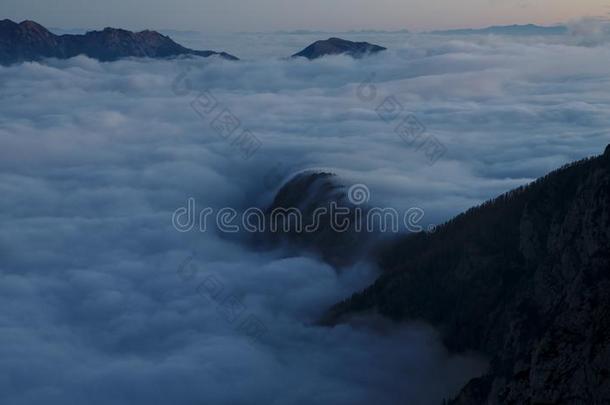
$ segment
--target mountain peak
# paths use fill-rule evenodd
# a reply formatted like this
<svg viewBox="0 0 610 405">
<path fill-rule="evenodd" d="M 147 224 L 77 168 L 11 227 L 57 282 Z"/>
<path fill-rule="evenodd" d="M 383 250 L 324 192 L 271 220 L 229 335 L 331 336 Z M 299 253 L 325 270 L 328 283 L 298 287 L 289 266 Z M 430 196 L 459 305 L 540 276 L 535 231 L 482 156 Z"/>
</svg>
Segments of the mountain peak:
<svg viewBox="0 0 610 405">
<path fill-rule="evenodd" d="M 18 24 L 21 26 L 25 28 L 32 29 L 42 29 L 46 30 L 43 26 L 31 20 L 25 20 Z"/>
<path fill-rule="evenodd" d="M 15 27 L 22 32 L 22 35 L 33 35 L 39 37 L 44 37 L 49 38 L 54 35 L 41 25 L 33 21 L 29 20 L 24 20 Z"/>
<path fill-rule="evenodd" d="M 0 26 L 16 26 L 19 25 L 15 22 L 9 19 L 3 19 L 1 20 L 0 21 Z"/>
<path fill-rule="evenodd" d="M 323 56 L 345 54 L 356 58 L 386 50 L 386 48 L 378 45 L 371 44 L 367 42 L 355 42 L 335 37 L 332 37 L 326 40 L 320 40 L 313 43 L 301 51 L 291 56 L 294 57 L 305 57 L 310 60 L 322 57 Z"/>
</svg>

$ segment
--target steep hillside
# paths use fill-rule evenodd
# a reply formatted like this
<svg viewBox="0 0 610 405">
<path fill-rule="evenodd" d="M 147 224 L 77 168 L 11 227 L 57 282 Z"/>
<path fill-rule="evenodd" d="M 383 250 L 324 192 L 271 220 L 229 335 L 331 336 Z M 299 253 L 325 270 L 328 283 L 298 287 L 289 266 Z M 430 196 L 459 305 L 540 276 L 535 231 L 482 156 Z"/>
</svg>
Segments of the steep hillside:
<svg viewBox="0 0 610 405">
<path fill-rule="evenodd" d="M 489 374 L 470 382 L 454 402 L 460 404 L 548 404 L 552 403 L 599 404 L 610 402 L 610 145 L 602 156 L 577 162 L 552 173 L 525 187 L 520 188 L 458 216 L 431 234 L 420 234 L 405 238 L 387 247 L 380 257 L 380 263 L 385 272 L 372 286 L 333 307 L 321 322 L 331 325 L 356 312 L 376 311 L 395 320 L 423 320 L 439 328 L 448 347 L 456 351 L 477 350 L 492 357 Z"/>
</svg>

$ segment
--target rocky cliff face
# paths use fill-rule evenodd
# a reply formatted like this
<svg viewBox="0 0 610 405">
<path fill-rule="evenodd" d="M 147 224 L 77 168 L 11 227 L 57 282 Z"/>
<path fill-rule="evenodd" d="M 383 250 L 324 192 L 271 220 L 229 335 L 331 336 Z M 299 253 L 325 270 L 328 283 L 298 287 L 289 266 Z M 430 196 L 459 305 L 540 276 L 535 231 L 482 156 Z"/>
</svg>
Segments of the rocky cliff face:
<svg viewBox="0 0 610 405">
<path fill-rule="evenodd" d="M 112 61 L 127 57 L 142 57 L 159 58 L 183 55 L 194 55 L 206 57 L 216 55 L 229 60 L 237 60 L 237 58 L 224 52 L 204 51 L 191 50 L 176 43 L 169 38 L 154 31 L 133 32 L 120 29 L 106 28 L 102 31 L 92 31 L 82 35 L 54 35 L 42 26 L 32 21 L 25 21 L 19 24 L 9 20 L 1 20 L 0 25 L 0 64 L 6 65 L 26 61 L 33 61 L 51 57 L 62 59 L 73 57 L 82 54 L 101 61 Z"/>
<path fill-rule="evenodd" d="M 492 357 L 489 373 L 470 382 L 452 403 L 461 404 L 610 404 L 610 145 L 603 156 L 578 162 L 550 174 L 528 186 L 511 192 L 455 218 L 431 234 L 412 235 L 387 247 L 379 258 L 384 273 L 372 286 L 333 307 L 321 322 L 331 325 L 341 321 L 344 316 L 361 311 L 376 311 L 397 321 L 420 319 L 432 324 L 440 330 L 448 347 L 454 351 L 477 350 Z"/>
<path fill-rule="evenodd" d="M 292 57 L 305 57 L 309 59 L 315 59 L 323 56 L 330 55 L 345 54 L 356 58 L 386 50 L 386 48 L 366 42 L 354 42 L 345 40 L 338 38 L 330 38 L 327 40 L 321 40 L 315 42 L 296 54 L 292 55 Z"/>
</svg>

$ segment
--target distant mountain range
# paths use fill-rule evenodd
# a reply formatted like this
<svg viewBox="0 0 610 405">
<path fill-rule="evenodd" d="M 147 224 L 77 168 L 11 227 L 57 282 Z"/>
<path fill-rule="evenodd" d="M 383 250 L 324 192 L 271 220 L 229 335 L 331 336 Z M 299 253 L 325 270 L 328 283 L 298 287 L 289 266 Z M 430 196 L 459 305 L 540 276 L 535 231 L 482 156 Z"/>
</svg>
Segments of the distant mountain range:
<svg viewBox="0 0 610 405">
<path fill-rule="evenodd" d="M 355 58 L 359 58 L 369 54 L 373 54 L 385 50 L 387 48 L 365 42 L 354 42 L 334 37 L 326 40 L 321 40 L 315 42 L 296 54 L 292 55 L 292 57 L 304 57 L 308 59 L 314 59 L 329 55 L 345 54 Z"/>
<path fill-rule="evenodd" d="M 191 50 L 176 43 L 168 37 L 153 31 L 133 32 L 121 29 L 107 28 L 101 31 L 91 31 L 81 35 L 55 35 L 41 25 L 31 21 L 24 21 L 18 24 L 10 20 L 6 19 L 0 22 L 0 64 L 6 65 L 19 62 L 40 60 L 44 58 L 56 58 L 63 59 L 83 55 L 102 61 L 113 61 L 127 57 L 167 58 L 183 55 L 192 55 L 207 57 L 215 55 L 230 60 L 238 60 L 235 56 L 223 52 Z"/>
<path fill-rule="evenodd" d="M 63 34 L 57 35 L 32 20 L 19 23 L 6 19 L 0 22 L 0 64 L 5 65 L 27 61 L 37 61 L 46 58 L 64 59 L 80 55 L 84 55 L 102 61 L 114 61 L 128 57 L 169 58 L 184 55 L 191 55 L 204 57 L 217 56 L 229 60 L 238 60 L 238 58 L 225 52 L 189 49 L 175 42 L 168 36 L 149 30 L 137 32 L 114 28 L 106 28 L 100 31 L 89 31 L 81 34 L 78 29 L 72 30 L 54 30 Z M 366 42 L 354 42 L 335 37 L 329 39 L 316 41 L 291 57 L 304 57 L 311 60 L 330 55 L 347 55 L 357 58 L 387 50 L 384 47 Z M 530 24 L 528 25 L 494 26 L 482 29 L 462 29 L 442 31 L 434 31 L 427 34 L 435 35 L 475 35 L 479 34 L 512 35 L 565 35 L 569 30 L 564 26 L 545 27 Z M 295 31 L 295 33 L 314 33 L 307 31 Z M 359 31 L 374 33 L 378 31 Z M 404 29 L 401 33 L 409 33 Z"/>
<path fill-rule="evenodd" d="M 429 34 L 440 35 L 482 35 L 486 34 L 503 35 L 563 35 L 568 33 L 568 28 L 564 26 L 540 26 L 532 24 L 525 25 L 492 26 L 480 29 L 459 29 L 429 32 Z"/>
<path fill-rule="evenodd" d="M 471 381 L 451 403 L 463 405 L 496 404 L 610 404 L 610 144 L 601 156 L 582 160 L 551 173 L 527 186 L 521 187 L 458 216 L 431 233 L 419 233 L 388 243 L 375 257 L 384 272 L 374 284 L 331 308 L 321 322 L 334 326 L 356 313 L 375 312 L 397 321 L 422 321 L 432 324 L 440 331 L 447 346 L 454 352 L 478 351 L 491 357 L 489 373 Z"/>
<path fill-rule="evenodd" d="M 90 31 L 80 35 L 76 29 L 71 33 L 56 35 L 32 20 L 19 23 L 6 19 L 0 22 L 0 64 L 7 65 L 20 62 L 41 60 L 45 58 L 67 59 L 81 54 L 104 62 L 113 61 L 128 57 L 164 58 L 185 55 L 192 55 L 205 57 L 216 56 L 230 60 L 238 60 L 238 58 L 225 52 L 218 52 L 206 50 L 202 51 L 190 49 L 176 43 L 169 37 L 150 30 L 135 32 L 122 29 L 106 28 L 101 31 Z M 365 42 L 354 42 L 336 38 L 318 41 L 292 56 L 313 59 L 328 55 L 344 54 L 357 58 L 382 51 L 387 48 Z"/>
</svg>

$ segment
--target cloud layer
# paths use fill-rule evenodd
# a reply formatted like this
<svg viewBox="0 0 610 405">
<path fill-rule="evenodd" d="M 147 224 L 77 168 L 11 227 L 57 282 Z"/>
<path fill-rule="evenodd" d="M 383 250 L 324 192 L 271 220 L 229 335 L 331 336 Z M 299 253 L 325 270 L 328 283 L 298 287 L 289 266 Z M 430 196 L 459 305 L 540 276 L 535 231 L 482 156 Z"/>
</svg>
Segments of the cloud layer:
<svg viewBox="0 0 610 405">
<path fill-rule="evenodd" d="M 392 48 L 375 58 L 328 57 L 314 62 L 267 58 L 294 45 L 296 36 L 277 36 L 262 55 L 237 64 L 219 60 L 125 61 L 101 64 L 86 57 L 0 68 L 0 216 L 0 271 L 0 376 L 1 402 L 15 404 L 68 403 L 338 403 L 438 403 L 486 367 L 477 355 L 460 356 L 447 354 L 435 332 L 423 325 L 393 325 L 371 316 L 329 330 L 312 325 L 325 308 L 374 280 L 377 270 L 363 263 L 338 275 L 333 269 L 311 257 L 286 257 L 285 251 L 257 252 L 213 232 L 180 234 L 171 227 L 171 213 L 190 197 L 211 207 L 229 206 L 239 209 L 268 202 L 279 183 L 267 181 L 310 167 L 333 169 L 348 183 L 364 183 L 372 190 L 371 205 L 424 208 L 427 222 L 438 223 L 459 212 L 570 161 L 601 152 L 610 139 L 610 47 L 607 41 L 575 41 L 573 36 L 563 39 L 452 38 L 380 33 L 369 40 Z M 189 106 L 199 94 L 210 94 L 258 138 L 262 144 L 249 161 Z M 448 150 L 432 167 L 423 153 L 408 145 L 394 131 L 397 121 L 385 122 L 375 109 L 390 95 L 409 113 L 413 114 Z M 211 277 L 223 284 L 224 291 L 264 325 L 267 332 L 257 341 L 243 331 L 200 286 Z M 177 271 L 191 254 L 196 275 L 185 281 Z M 374 87 L 374 97 L 357 97 L 365 80 Z M 233 48 L 244 47 L 243 36 L 236 35 Z"/>
</svg>

